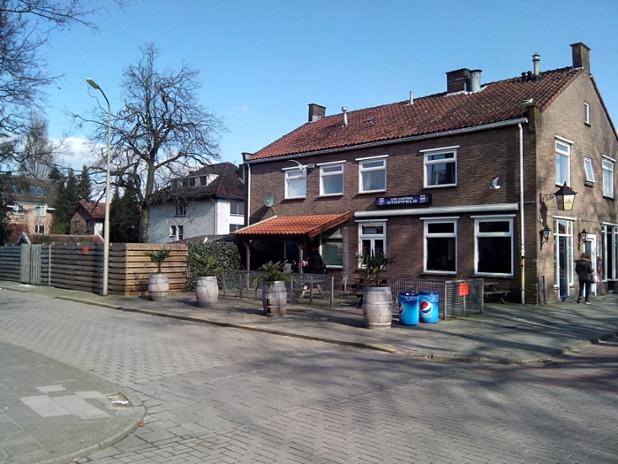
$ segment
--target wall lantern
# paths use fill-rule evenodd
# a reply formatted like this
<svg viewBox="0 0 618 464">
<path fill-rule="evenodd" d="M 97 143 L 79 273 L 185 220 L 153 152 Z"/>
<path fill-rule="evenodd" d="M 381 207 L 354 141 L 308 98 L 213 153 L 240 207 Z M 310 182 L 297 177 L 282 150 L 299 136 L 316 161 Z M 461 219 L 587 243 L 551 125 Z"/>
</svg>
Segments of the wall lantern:
<svg viewBox="0 0 618 464">
<path fill-rule="evenodd" d="M 578 193 L 569 187 L 565 181 L 563 186 L 554 194 L 556 198 L 557 204 L 559 210 L 570 211 L 573 207 L 575 197 Z"/>
<path fill-rule="evenodd" d="M 543 229 L 540 232 L 540 248 L 542 249 L 544 243 L 547 243 L 552 233 L 552 231 L 546 224 Z"/>
<path fill-rule="evenodd" d="M 578 242 L 580 247 L 584 242 L 588 233 L 585 228 L 578 234 Z"/>
</svg>

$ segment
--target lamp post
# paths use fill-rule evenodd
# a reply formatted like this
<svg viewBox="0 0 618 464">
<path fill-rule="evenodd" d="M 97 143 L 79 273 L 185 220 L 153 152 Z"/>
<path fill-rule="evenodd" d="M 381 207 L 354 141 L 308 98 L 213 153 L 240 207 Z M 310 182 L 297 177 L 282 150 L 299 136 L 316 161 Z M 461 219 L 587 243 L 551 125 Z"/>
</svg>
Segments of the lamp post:
<svg viewBox="0 0 618 464">
<path fill-rule="evenodd" d="M 87 78 L 86 81 L 90 87 L 100 92 L 107 103 L 108 115 L 107 148 L 106 157 L 106 177 L 105 200 L 104 238 L 104 251 L 103 276 L 102 295 L 107 297 L 108 291 L 109 260 L 110 236 L 109 238 L 110 200 L 110 163 L 111 141 L 111 105 L 106 95 L 99 85 L 92 78 Z"/>
</svg>

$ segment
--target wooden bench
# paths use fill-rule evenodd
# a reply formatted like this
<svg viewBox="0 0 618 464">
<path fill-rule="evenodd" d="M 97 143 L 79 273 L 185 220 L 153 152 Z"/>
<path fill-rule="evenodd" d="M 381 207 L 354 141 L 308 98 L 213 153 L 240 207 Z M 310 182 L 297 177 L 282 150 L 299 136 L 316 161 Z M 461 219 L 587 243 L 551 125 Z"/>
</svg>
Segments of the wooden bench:
<svg viewBox="0 0 618 464">
<path fill-rule="evenodd" d="M 503 289 L 499 288 L 497 284 L 486 284 L 484 290 L 484 297 L 486 298 L 489 296 L 497 296 L 499 300 L 502 304 L 506 304 L 506 297 L 511 293 L 510 289 Z"/>
</svg>

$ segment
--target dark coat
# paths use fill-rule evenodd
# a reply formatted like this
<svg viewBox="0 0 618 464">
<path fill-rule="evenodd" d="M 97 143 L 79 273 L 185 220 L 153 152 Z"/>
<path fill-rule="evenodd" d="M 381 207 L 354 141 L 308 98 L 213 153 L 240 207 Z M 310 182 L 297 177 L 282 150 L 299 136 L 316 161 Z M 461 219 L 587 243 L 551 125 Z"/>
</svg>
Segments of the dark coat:
<svg viewBox="0 0 618 464">
<path fill-rule="evenodd" d="M 576 272 L 580 281 L 592 281 L 592 275 L 594 272 L 590 260 L 586 259 L 580 259 L 576 261 L 575 272 Z"/>
</svg>

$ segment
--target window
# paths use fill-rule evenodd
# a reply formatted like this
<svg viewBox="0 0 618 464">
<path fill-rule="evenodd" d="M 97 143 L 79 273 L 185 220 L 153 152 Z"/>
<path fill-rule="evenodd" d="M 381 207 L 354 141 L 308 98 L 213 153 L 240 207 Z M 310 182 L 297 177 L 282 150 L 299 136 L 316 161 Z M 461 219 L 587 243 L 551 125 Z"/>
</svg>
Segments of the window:
<svg viewBox="0 0 618 464">
<path fill-rule="evenodd" d="M 603 183 L 603 196 L 610 198 L 614 198 L 614 161 L 609 159 L 602 159 Z"/>
<path fill-rule="evenodd" d="M 13 207 L 13 213 L 17 215 L 23 215 L 24 213 L 24 209 L 22 205 L 20 204 L 15 204 Z"/>
<path fill-rule="evenodd" d="M 359 268 L 362 264 L 362 257 L 365 255 L 374 255 L 386 254 L 386 222 L 372 222 L 370 223 L 359 223 L 359 246 L 358 250 Z"/>
<path fill-rule="evenodd" d="M 611 280 L 612 281 L 618 280 L 618 226 L 613 226 L 604 225 L 602 230 L 603 238 L 602 250 L 603 262 L 603 281 Z"/>
<path fill-rule="evenodd" d="M 208 180 L 207 176 L 200 176 L 200 185 L 205 186 L 208 184 Z"/>
<path fill-rule="evenodd" d="M 170 228 L 170 238 L 174 241 L 178 241 L 183 239 L 184 233 L 184 226 L 182 225 L 171 225 Z"/>
<path fill-rule="evenodd" d="M 230 214 L 233 215 L 240 216 L 244 216 L 244 202 L 239 200 L 231 200 L 230 203 Z"/>
<path fill-rule="evenodd" d="M 512 218 L 479 218 L 475 220 L 475 273 L 484 275 L 513 276 L 513 222 Z"/>
<path fill-rule="evenodd" d="M 36 216 L 41 217 L 45 217 L 46 215 L 46 206 L 44 205 L 40 205 L 36 206 Z"/>
<path fill-rule="evenodd" d="M 386 159 L 370 159 L 361 161 L 359 165 L 359 192 L 364 193 L 386 191 Z"/>
<path fill-rule="evenodd" d="M 332 164 L 320 166 L 320 196 L 341 195 L 344 191 L 344 164 Z"/>
<path fill-rule="evenodd" d="M 14 194 L 23 194 L 23 191 L 21 187 L 17 183 L 13 183 L 12 186 L 12 190 Z"/>
<path fill-rule="evenodd" d="M 457 269 L 456 250 L 456 243 L 457 237 L 456 230 L 457 220 L 430 219 L 432 220 L 425 220 L 424 229 L 424 272 L 450 273 L 455 274 Z"/>
<path fill-rule="evenodd" d="M 557 140 L 555 141 L 556 163 L 556 184 L 562 186 L 566 182 L 567 185 L 570 185 L 570 158 L 571 146 L 568 144 Z"/>
<path fill-rule="evenodd" d="M 244 225 L 238 224 L 231 224 L 230 223 L 229 228 L 230 233 L 232 233 L 244 227 Z"/>
<path fill-rule="evenodd" d="M 332 268 L 339 268 L 343 267 L 343 237 L 341 229 L 339 228 L 328 232 L 321 235 L 320 240 L 320 253 L 326 266 Z"/>
<path fill-rule="evenodd" d="M 195 179 L 194 177 L 189 179 L 189 186 L 191 187 L 195 187 L 196 183 L 196 177 Z"/>
<path fill-rule="evenodd" d="M 182 202 L 177 202 L 176 205 L 175 216 L 186 216 L 186 204 Z"/>
<path fill-rule="evenodd" d="M 182 240 L 184 236 L 184 226 L 182 225 L 178 225 L 177 228 L 177 240 Z"/>
<path fill-rule="evenodd" d="M 188 187 L 189 185 L 189 179 L 183 179 L 182 182 L 182 186 L 184 187 Z"/>
<path fill-rule="evenodd" d="M 170 237 L 176 239 L 177 229 L 176 225 L 171 225 L 170 228 L 170 233 L 169 235 Z"/>
<path fill-rule="evenodd" d="M 586 125 L 590 125 L 590 106 L 588 103 L 584 103 L 584 121 Z"/>
<path fill-rule="evenodd" d="M 456 177 L 456 150 L 433 150 L 424 153 L 424 188 L 455 186 L 457 182 Z"/>
<path fill-rule="evenodd" d="M 36 224 L 35 227 L 35 233 L 38 234 L 44 234 L 45 232 L 45 228 L 43 224 Z"/>
<path fill-rule="evenodd" d="M 591 158 L 585 157 L 584 162 L 585 182 L 592 183 L 596 182 L 595 181 L 593 166 L 593 162 Z"/>
<path fill-rule="evenodd" d="M 35 196 L 44 196 L 44 190 L 39 186 L 31 186 L 30 189 L 31 193 Z"/>
<path fill-rule="evenodd" d="M 306 194 L 306 169 L 294 168 L 285 170 L 285 199 L 305 198 Z"/>
</svg>

